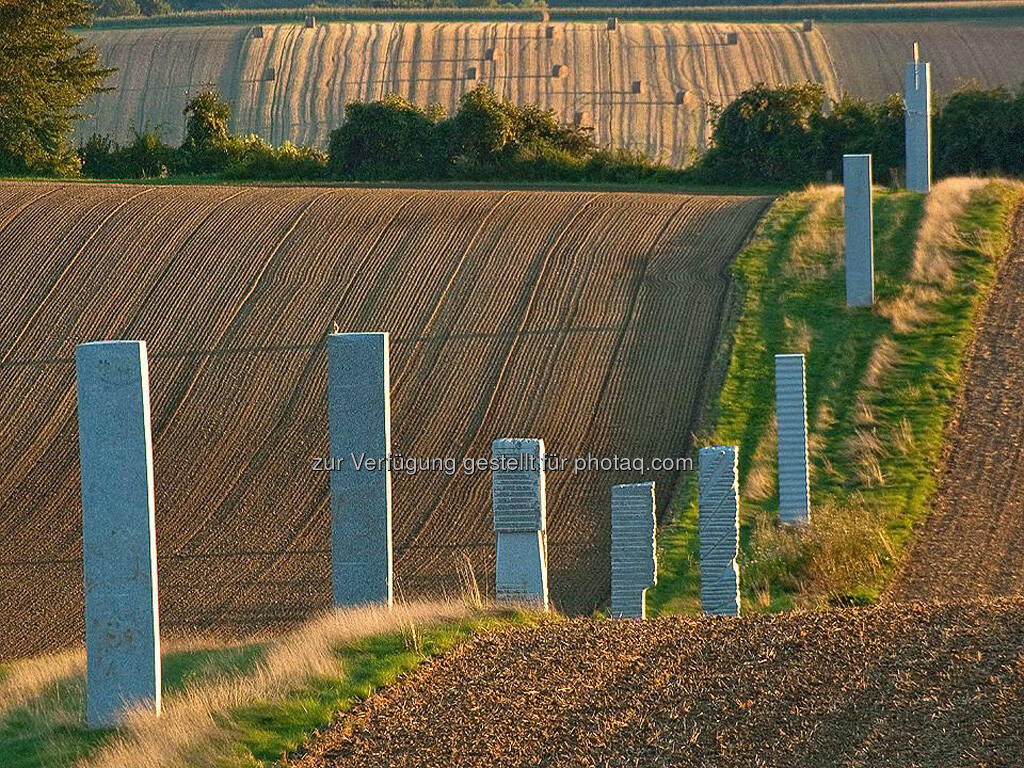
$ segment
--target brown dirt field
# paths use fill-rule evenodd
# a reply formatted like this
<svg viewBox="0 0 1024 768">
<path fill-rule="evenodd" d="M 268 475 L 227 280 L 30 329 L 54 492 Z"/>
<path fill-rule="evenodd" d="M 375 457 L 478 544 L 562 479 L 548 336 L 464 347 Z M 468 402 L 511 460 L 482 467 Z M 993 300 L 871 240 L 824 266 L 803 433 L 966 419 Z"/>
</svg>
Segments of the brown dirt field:
<svg viewBox="0 0 1024 768">
<path fill-rule="evenodd" d="M 962 82 L 976 80 L 989 87 L 1001 85 L 1015 90 L 1024 83 L 1024 25 L 1011 23 L 964 22 L 958 23 L 915 23 L 828 23 L 819 25 L 840 86 L 856 96 L 878 99 L 903 89 L 904 68 L 911 55 L 913 41 L 920 41 L 922 59 L 931 62 L 933 92 L 937 95 L 947 95 Z"/>
<path fill-rule="evenodd" d="M 310 31 L 297 24 L 264 25 L 264 38 L 252 39 L 250 26 L 192 27 L 88 31 L 84 36 L 100 49 L 104 63 L 120 70 L 106 83 L 115 90 L 99 95 L 91 110 L 95 116 L 76 125 L 80 141 L 97 132 L 124 138 L 131 127 L 163 126 L 167 140 L 180 143 L 186 94 L 212 84 L 235 105 L 235 131 L 259 134 L 270 140 L 326 146 L 331 130 L 342 124 L 345 104 L 351 100 L 373 100 L 393 91 L 423 105 L 435 102 L 454 110 L 461 95 L 475 84 L 464 77 L 467 67 L 476 66 L 480 78 L 503 96 L 520 103 L 538 103 L 569 123 L 577 112 L 588 112 L 598 143 L 637 149 L 675 164 L 687 164 L 693 151 L 705 147 L 707 105 L 727 102 L 760 80 L 774 85 L 810 81 L 821 82 L 832 97 L 844 91 L 876 99 L 903 88 L 903 68 L 913 40 L 921 40 L 924 58 L 933 62 L 934 87 L 945 94 L 959 81 L 977 77 L 984 84 L 1017 87 L 1024 79 L 1024 23 L 864 23 L 816 24 L 813 32 L 803 34 L 799 24 L 622 23 L 613 35 L 597 24 L 555 24 L 557 37 L 546 40 L 543 26 L 535 23 L 325 23 Z M 687 89 L 692 99 L 684 106 L 675 105 L 676 91 Z M 740 29 L 739 45 L 723 44 L 726 33 Z M 550 76 L 556 63 L 569 66 L 565 79 Z M 644 80 L 644 94 L 629 94 L 631 81 Z M 488 47 L 499 51 L 493 62 L 484 59 Z M 269 66 L 276 70 L 273 81 L 263 78 Z"/>
<path fill-rule="evenodd" d="M 327 454 L 325 334 L 334 320 L 347 331 L 388 330 L 391 334 L 393 451 L 409 456 L 488 456 L 493 437 L 524 434 L 545 437 L 550 452 L 572 455 L 687 456 L 728 289 L 727 266 L 767 204 L 767 199 L 624 193 L 136 186 L 0 182 L 0 371 L 0 659 L 76 643 L 83 634 L 79 471 L 73 368 L 73 344 L 101 338 L 145 338 L 150 355 L 162 628 L 171 635 L 206 628 L 229 634 L 272 628 L 325 608 L 329 603 L 328 478 L 311 463 Z M 493 584 L 490 476 L 396 475 L 393 480 L 396 579 L 399 595 L 458 590 L 456 567 L 468 556 L 483 587 Z M 565 610 L 589 610 L 607 596 L 609 535 L 607 510 L 611 484 L 633 473 L 563 473 L 547 478 L 553 599 Z M 656 474 L 664 504 L 675 478 Z"/>
<path fill-rule="evenodd" d="M 894 601 L 966 599 L 1024 593 L 1024 383 L 1024 207 L 1017 212 L 1014 228 L 1014 244 L 1000 270 L 999 281 L 985 310 L 964 373 L 964 385 L 947 438 L 947 452 L 928 519 L 917 533 L 888 596 Z"/>
<path fill-rule="evenodd" d="M 378 766 L 784 766 L 788 768 L 838 766 L 1019 766 L 1024 742 L 1024 602 L 1019 599 L 980 605 L 896 606 L 733 619 L 574 620 L 478 637 L 378 693 L 316 738 L 296 765 L 306 768 Z"/>
</svg>

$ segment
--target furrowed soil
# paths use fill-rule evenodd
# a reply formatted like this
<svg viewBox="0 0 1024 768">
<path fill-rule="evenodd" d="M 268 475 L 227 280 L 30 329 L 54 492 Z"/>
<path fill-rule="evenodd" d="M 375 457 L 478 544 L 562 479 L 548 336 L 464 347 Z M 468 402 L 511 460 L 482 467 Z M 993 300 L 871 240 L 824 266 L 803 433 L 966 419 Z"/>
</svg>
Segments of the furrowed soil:
<svg viewBox="0 0 1024 768">
<path fill-rule="evenodd" d="M 977 605 L 890 606 L 734 619 L 572 620 L 476 638 L 377 694 L 313 740 L 298 765 L 304 768 L 435 765 L 484 766 L 524 765 L 607 766 L 930 766 L 1019 766 L 1024 740 L 1024 600 L 1015 599 Z"/>
<path fill-rule="evenodd" d="M 888 596 L 893 601 L 965 599 L 1024 594 L 1024 386 L 1024 207 L 1015 216 L 1013 245 L 1000 269 L 999 280 L 983 316 L 963 374 L 965 382 L 947 438 L 947 451 L 929 517 L 918 533 Z"/>
<path fill-rule="evenodd" d="M 676 165 L 684 165 L 707 146 L 710 106 L 727 103 L 758 82 L 779 85 L 818 81 L 833 99 L 845 92 L 875 99 L 903 90 L 904 67 L 914 40 L 921 40 L 924 60 L 932 62 L 935 92 L 948 94 L 962 79 L 1015 88 L 1024 80 L 1024 25 L 1011 23 L 863 23 L 818 24 L 805 33 L 799 24 L 623 23 L 612 33 L 601 23 L 329 23 L 307 30 L 300 24 L 261 25 L 262 37 L 255 37 L 252 26 L 197 26 L 87 31 L 84 37 L 99 48 L 104 65 L 118 69 L 88 110 L 94 116 L 75 125 L 80 142 L 99 132 L 124 141 L 131 129 L 159 128 L 167 140 L 179 144 L 184 126 L 182 110 L 191 93 L 212 85 L 233 104 L 235 132 L 254 132 L 271 141 L 327 146 L 331 131 L 342 124 L 347 102 L 375 100 L 393 91 L 423 106 L 434 103 L 454 111 L 463 94 L 482 81 L 504 98 L 553 110 L 560 121 L 592 127 L 598 144 L 638 150 Z M 736 45 L 726 42 L 729 32 L 739 32 Z"/>
<path fill-rule="evenodd" d="M 768 203 L 767 199 L 623 193 L 268 188 L 2 183 L 0 192 L 0 376 L 0 659 L 78 643 L 83 633 L 80 482 L 73 355 L 75 343 L 110 338 L 146 339 L 150 360 L 161 622 L 165 634 L 244 634 L 284 626 L 329 606 L 329 473 L 314 470 L 314 460 L 328 456 L 325 335 L 336 321 L 341 330 L 391 332 L 392 450 L 406 457 L 489 457 L 491 440 L 503 436 L 543 436 L 551 453 L 574 456 L 687 457 L 723 319 L 729 286 L 727 267 Z M 470 564 L 482 588 L 493 584 L 494 536 L 491 528 L 490 473 L 455 473 L 392 474 L 397 594 L 409 596 L 460 590 L 459 570 Z M 608 595 L 610 485 L 642 479 L 634 471 L 572 473 L 572 462 L 564 472 L 549 472 L 547 489 L 551 580 L 554 601 L 566 611 L 590 611 Z M 659 483 L 659 509 L 666 505 L 676 472 L 646 474 Z"/>
</svg>

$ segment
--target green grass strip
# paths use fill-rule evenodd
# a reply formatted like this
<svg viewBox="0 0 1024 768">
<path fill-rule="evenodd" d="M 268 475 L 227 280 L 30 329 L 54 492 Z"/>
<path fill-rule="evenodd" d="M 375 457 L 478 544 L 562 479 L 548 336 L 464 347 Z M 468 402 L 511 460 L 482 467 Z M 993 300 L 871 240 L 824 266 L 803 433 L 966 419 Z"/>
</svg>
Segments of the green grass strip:
<svg viewBox="0 0 1024 768">
<path fill-rule="evenodd" d="M 957 223 L 961 234 L 952 289 L 936 292 L 927 307 L 929 318 L 901 334 L 879 308 L 898 300 L 908 282 L 924 198 L 908 192 L 877 192 L 875 202 L 876 308 L 846 309 L 843 265 L 841 197 L 818 188 L 781 197 L 766 214 L 752 242 L 738 256 L 732 268 L 742 310 L 733 332 L 724 382 L 699 443 L 739 445 L 741 504 L 741 588 L 744 613 L 877 600 L 916 522 L 923 518 L 941 456 L 945 426 L 960 382 L 964 355 L 978 312 L 990 290 L 1008 241 L 1010 213 L 1021 197 L 1019 188 L 993 182 L 975 193 Z M 806 353 L 809 434 L 812 442 L 812 533 L 794 533 L 776 527 L 778 497 L 775 487 L 774 354 L 800 351 Z M 685 477 L 672 509 L 673 521 L 660 535 L 659 585 L 648 593 L 648 606 L 654 614 L 691 613 L 700 611 L 696 476 Z M 867 383 L 869 360 L 884 336 L 891 352 L 881 381 Z M 860 449 L 874 441 L 883 448 L 873 453 Z"/>
</svg>

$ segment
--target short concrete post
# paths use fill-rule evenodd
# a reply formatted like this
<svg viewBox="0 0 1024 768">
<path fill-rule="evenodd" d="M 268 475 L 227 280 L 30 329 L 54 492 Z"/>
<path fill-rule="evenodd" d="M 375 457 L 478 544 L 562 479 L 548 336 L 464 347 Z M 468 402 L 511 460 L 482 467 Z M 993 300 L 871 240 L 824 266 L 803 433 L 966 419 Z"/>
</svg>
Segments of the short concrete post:
<svg viewBox="0 0 1024 768">
<path fill-rule="evenodd" d="M 785 524 L 808 524 L 810 518 L 805 363 L 804 354 L 782 354 L 775 356 L 778 473 L 779 481 L 779 521 Z"/>
<path fill-rule="evenodd" d="M 905 77 L 905 135 L 906 181 L 908 189 L 924 193 L 930 192 L 932 176 L 931 150 L 932 140 L 931 111 L 931 88 L 930 63 L 920 61 L 918 44 L 914 42 L 913 61 L 907 63 Z"/>
<path fill-rule="evenodd" d="M 526 438 L 499 438 L 492 443 L 492 507 L 497 550 L 495 587 L 497 599 L 537 603 L 544 611 L 548 609 L 547 546 L 545 485 L 543 440 Z"/>
<path fill-rule="evenodd" d="M 702 611 L 706 615 L 738 616 L 740 612 L 739 575 L 737 560 L 739 545 L 738 448 L 734 446 L 701 448 L 699 456 L 699 510 L 698 527 L 699 537 Z"/>
<path fill-rule="evenodd" d="M 81 476 L 86 648 L 87 656 L 87 720 L 93 728 L 116 724 L 127 707 L 146 708 L 159 714 L 161 703 L 161 684 L 154 490 L 147 351 L 144 341 L 104 341 L 77 345 L 75 354 L 77 383 Z"/>
<path fill-rule="evenodd" d="M 390 410 L 389 333 L 336 333 L 328 335 L 328 407 L 331 458 L 335 461 L 330 476 L 333 599 L 336 606 L 350 606 L 366 604 L 393 604 L 393 577 L 391 479 L 385 462 L 390 452 Z"/>
<path fill-rule="evenodd" d="M 873 269 L 873 210 L 871 154 L 843 155 L 845 254 L 845 265 L 847 305 L 851 307 L 873 306 L 874 300 Z"/>
<path fill-rule="evenodd" d="M 616 618 L 645 618 L 645 598 L 647 588 L 656 584 L 656 541 L 655 482 L 613 485 L 611 499 L 611 617 Z"/>
</svg>

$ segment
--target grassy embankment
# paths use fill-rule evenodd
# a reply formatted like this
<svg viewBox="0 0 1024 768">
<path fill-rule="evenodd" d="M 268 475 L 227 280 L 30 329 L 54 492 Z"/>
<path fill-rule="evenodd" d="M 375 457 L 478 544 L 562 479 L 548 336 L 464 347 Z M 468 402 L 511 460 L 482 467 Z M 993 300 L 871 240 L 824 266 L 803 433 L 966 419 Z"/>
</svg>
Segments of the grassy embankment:
<svg viewBox="0 0 1024 768">
<path fill-rule="evenodd" d="M 842 193 L 839 187 L 813 188 L 779 198 L 763 219 L 756 234 L 734 263 L 739 317 L 722 353 L 724 384 L 707 417 L 698 445 L 738 444 L 741 506 L 741 587 L 744 613 L 877 600 L 895 567 L 914 524 L 923 517 L 942 455 L 944 431 L 961 378 L 962 363 L 975 319 L 990 290 L 1008 244 L 1010 213 L 1024 195 L 1024 188 L 1006 183 L 953 178 L 939 184 L 927 199 L 914 193 L 877 191 L 875 205 L 876 306 L 872 308 L 846 309 L 843 263 Z M 806 354 L 813 524 L 804 532 L 777 527 L 773 355 L 796 352 Z M 673 522 L 661 534 L 660 584 L 649 593 L 648 604 L 655 614 L 699 611 L 696 473 L 681 484 L 673 505 Z"/>
<path fill-rule="evenodd" d="M 538 616 L 513 611 L 497 612 L 472 609 L 459 602 L 398 605 L 392 614 L 380 609 L 349 610 L 322 617 L 285 636 L 264 642 L 227 646 L 197 642 L 170 649 L 163 654 L 163 712 L 158 720 L 152 715 L 132 714 L 122 729 L 89 730 L 84 719 L 84 654 L 81 650 L 15 662 L 0 669 L 0 764 L 7 768 L 56 768 L 73 765 L 94 768 L 133 766 L 267 766 L 300 747 L 309 733 L 330 723 L 338 711 L 343 711 L 431 656 L 446 651 L 473 633 L 490 631 L 506 624 L 538 622 Z"/>
</svg>

